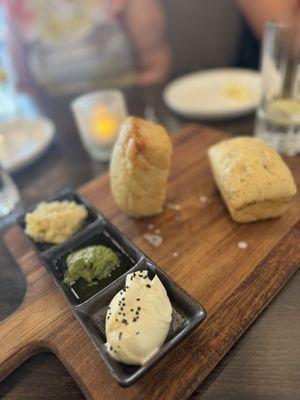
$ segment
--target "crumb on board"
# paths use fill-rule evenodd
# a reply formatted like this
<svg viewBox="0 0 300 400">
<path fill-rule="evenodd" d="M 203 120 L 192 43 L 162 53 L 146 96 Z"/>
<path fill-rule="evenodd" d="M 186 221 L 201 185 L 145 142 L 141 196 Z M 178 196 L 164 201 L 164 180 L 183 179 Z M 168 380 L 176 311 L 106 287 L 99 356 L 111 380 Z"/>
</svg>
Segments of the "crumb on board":
<svg viewBox="0 0 300 400">
<path fill-rule="evenodd" d="M 173 252 L 173 257 L 178 257 L 178 252 Z"/>
<path fill-rule="evenodd" d="M 202 195 L 199 197 L 199 201 L 204 204 L 208 204 L 212 202 L 212 198 L 211 200 L 209 197 Z"/>
<path fill-rule="evenodd" d="M 238 243 L 238 247 L 241 249 L 247 249 L 248 248 L 248 244 L 246 242 L 242 241 Z"/>
<path fill-rule="evenodd" d="M 161 230 L 159 229 L 157 229 L 153 232 L 157 235 L 159 235 L 161 232 Z"/>
<path fill-rule="evenodd" d="M 154 229 L 155 227 L 155 225 L 151 223 L 149 224 L 148 225 L 148 229 Z"/>
<path fill-rule="evenodd" d="M 149 243 L 155 247 L 158 247 L 162 245 L 163 239 L 160 235 L 150 234 L 147 233 L 143 235 L 143 238 Z"/>
<path fill-rule="evenodd" d="M 178 211 L 180 211 L 182 208 L 180 204 L 170 203 L 169 202 L 166 206 L 167 208 L 172 209 Z"/>
</svg>

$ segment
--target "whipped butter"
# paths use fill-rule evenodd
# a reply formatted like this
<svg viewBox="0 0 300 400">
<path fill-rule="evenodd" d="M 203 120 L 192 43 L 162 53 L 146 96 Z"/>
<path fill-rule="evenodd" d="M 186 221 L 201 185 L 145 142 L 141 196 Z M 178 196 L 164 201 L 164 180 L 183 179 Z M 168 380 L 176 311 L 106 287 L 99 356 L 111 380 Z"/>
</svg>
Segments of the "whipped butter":
<svg viewBox="0 0 300 400">
<path fill-rule="evenodd" d="M 131 365 L 143 365 L 157 352 L 164 342 L 168 334 L 172 318 L 172 308 L 166 290 L 157 275 L 151 280 L 148 276 L 148 272 L 145 270 L 127 274 L 125 288 L 118 292 L 112 300 L 109 306 L 106 317 L 106 336 L 107 340 L 106 347 L 111 356 L 115 359 L 123 363 Z"/>
</svg>

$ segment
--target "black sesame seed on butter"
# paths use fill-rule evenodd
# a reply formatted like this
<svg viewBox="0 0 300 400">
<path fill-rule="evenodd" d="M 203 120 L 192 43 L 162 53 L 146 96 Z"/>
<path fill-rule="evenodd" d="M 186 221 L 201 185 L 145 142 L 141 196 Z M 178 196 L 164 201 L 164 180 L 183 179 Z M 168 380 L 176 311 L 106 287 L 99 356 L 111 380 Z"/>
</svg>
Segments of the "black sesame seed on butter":
<svg viewBox="0 0 300 400">
<path fill-rule="evenodd" d="M 151 285 L 149 284 L 146 285 L 147 288 L 151 288 Z"/>
<path fill-rule="evenodd" d="M 130 309 L 131 312 L 135 311 L 133 310 L 135 309 Z"/>
<path fill-rule="evenodd" d="M 140 298 L 135 299 L 138 301 L 140 301 Z"/>
<path fill-rule="evenodd" d="M 139 307 L 138 305 L 137 310 L 140 311 L 141 309 L 140 305 Z"/>
<path fill-rule="evenodd" d="M 121 340 L 122 334 L 122 332 L 120 332 L 119 335 L 119 340 Z"/>
<path fill-rule="evenodd" d="M 139 335 L 140 332 L 136 332 L 136 335 Z"/>
</svg>

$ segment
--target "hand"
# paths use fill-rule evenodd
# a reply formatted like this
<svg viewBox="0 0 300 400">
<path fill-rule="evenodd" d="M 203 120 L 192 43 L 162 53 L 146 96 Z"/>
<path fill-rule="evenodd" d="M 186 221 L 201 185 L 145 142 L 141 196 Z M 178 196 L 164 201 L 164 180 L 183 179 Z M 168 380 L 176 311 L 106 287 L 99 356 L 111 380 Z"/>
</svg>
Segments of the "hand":
<svg viewBox="0 0 300 400">
<path fill-rule="evenodd" d="M 162 43 L 159 47 L 155 48 L 151 51 L 140 52 L 139 63 L 139 70 L 137 79 L 137 83 L 142 86 L 146 86 L 155 84 L 163 82 L 167 77 L 169 73 L 170 69 L 171 61 L 171 57 L 170 52 L 168 46 Z"/>
</svg>

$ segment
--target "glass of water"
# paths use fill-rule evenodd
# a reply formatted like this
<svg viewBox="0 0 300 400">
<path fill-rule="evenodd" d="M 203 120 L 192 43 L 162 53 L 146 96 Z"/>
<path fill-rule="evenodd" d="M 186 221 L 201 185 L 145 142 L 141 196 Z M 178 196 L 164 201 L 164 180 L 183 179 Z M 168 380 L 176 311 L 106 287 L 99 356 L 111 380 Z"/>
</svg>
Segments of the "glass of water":
<svg viewBox="0 0 300 400">
<path fill-rule="evenodd" d="M 255 136 L 262 139 L 274 147 L 278 151 L 284 154 L 291 155 L 295 155 L 300 152 L 300 27 L 294 24 L 278 23 L 269 20 L 266 25 L 263 43 L 261 65 L 263 93 L 260 106 L 257 111 L 255 130 Z"/>
<path fill-rule="evenodd" d="M 1 165 L 0 162 L 0 220 L 10 214 L 20 203 L 20 197 L 19 192 L 15 184 L 12 179 L 9 175 Z"/>
<path fill-rule="evenodd" d="M 7 43 L 8 39 L 7 34 L 6 15 L 4 7 L 0 5 L 0 120 L 5 120 L 14 117 L 16 113 L 17 109 L 16 96 L 15 89 L 14 74 L 10 58 L 8 52 L 8 45 Z"/>
</svg>

